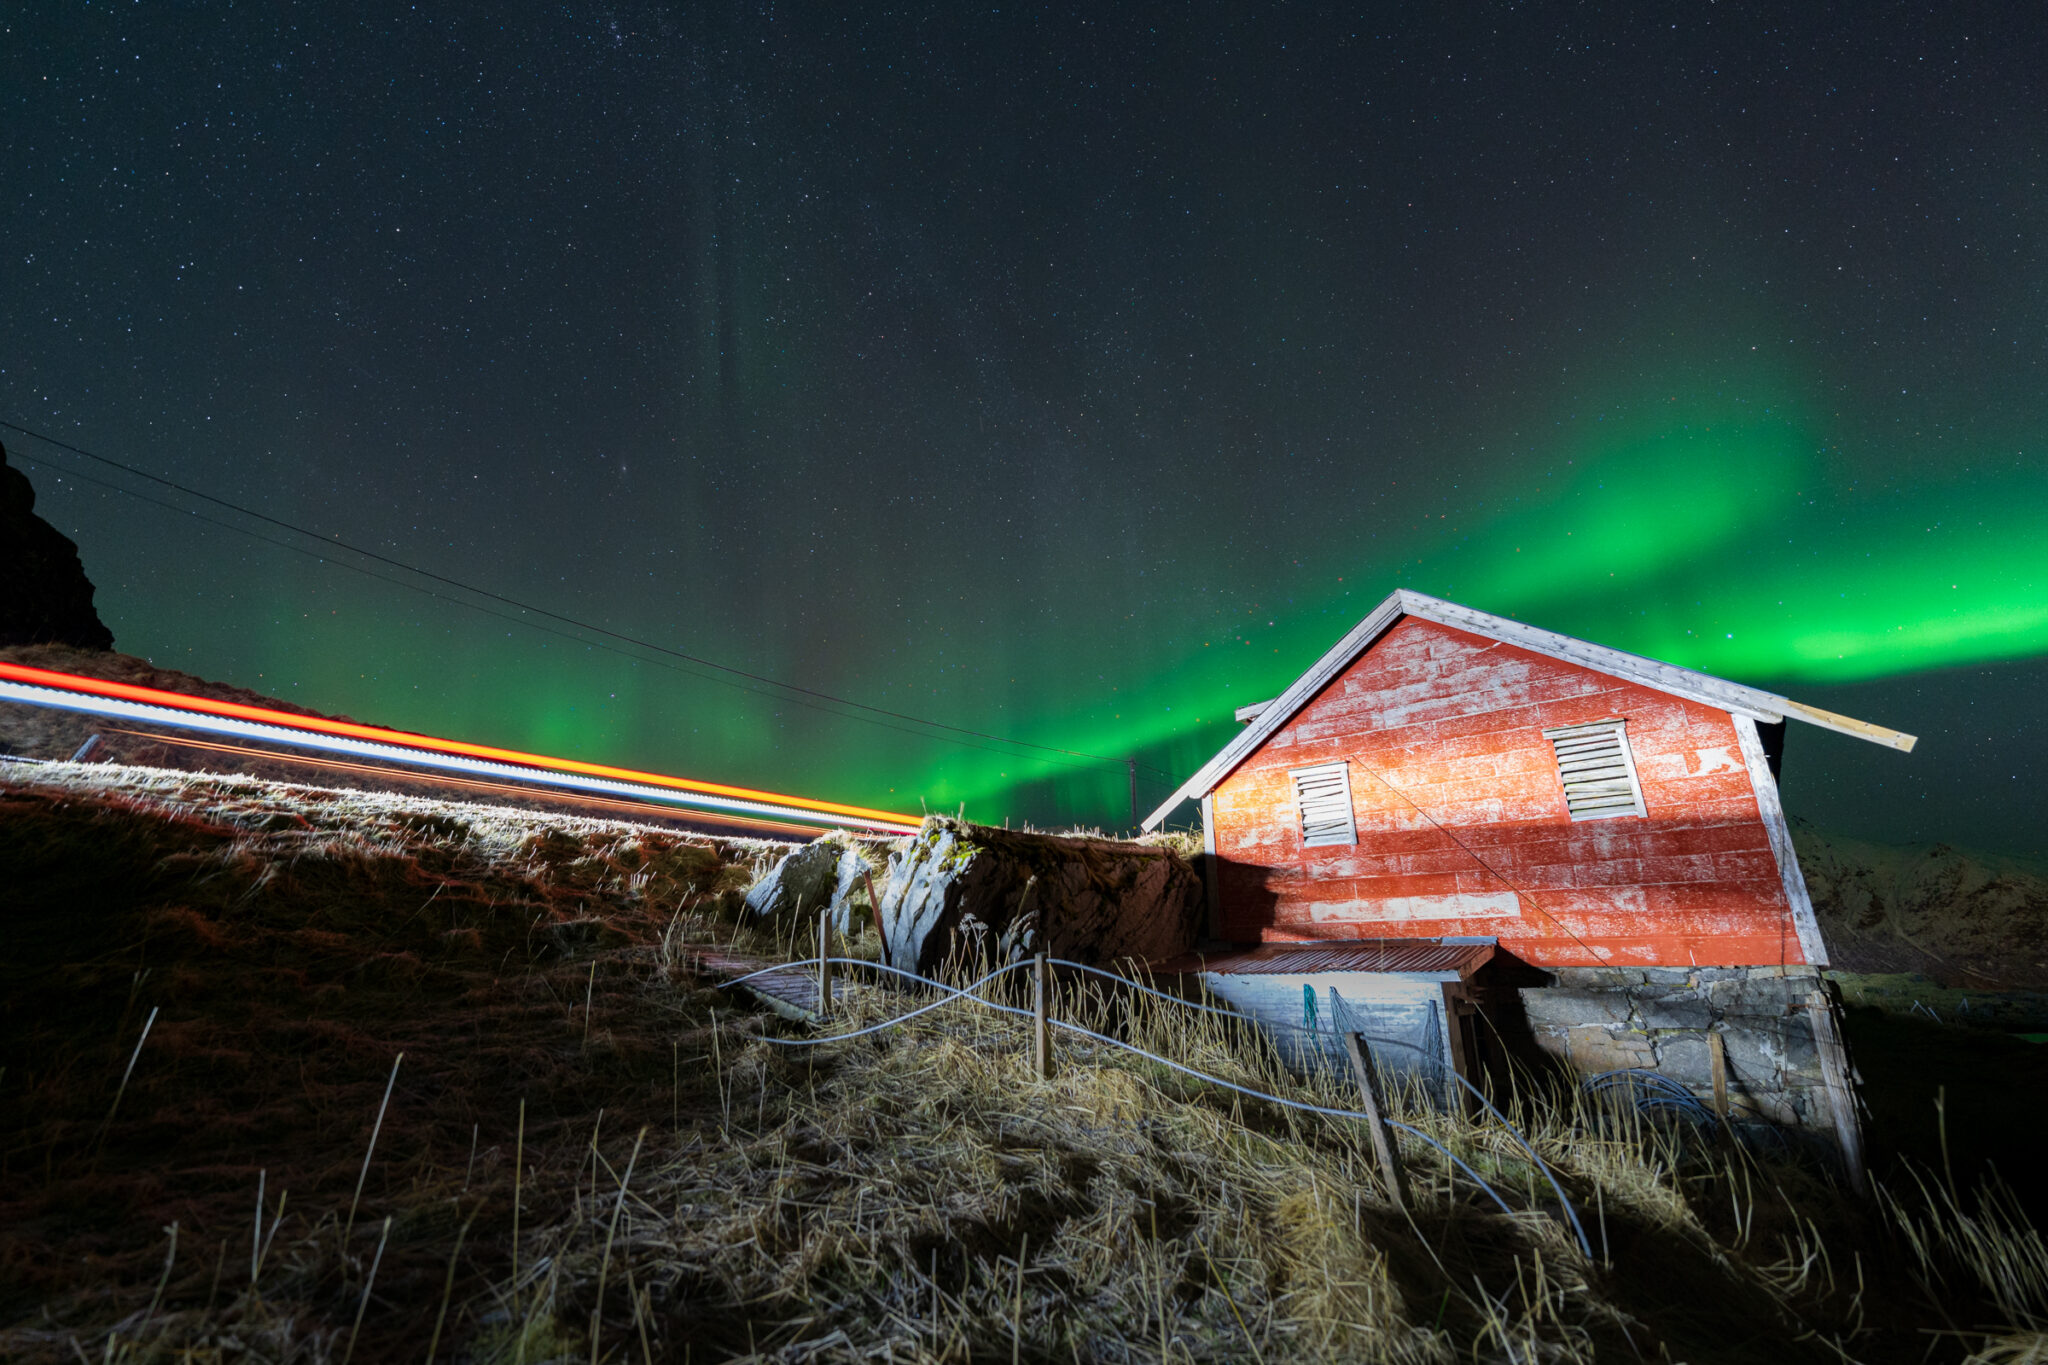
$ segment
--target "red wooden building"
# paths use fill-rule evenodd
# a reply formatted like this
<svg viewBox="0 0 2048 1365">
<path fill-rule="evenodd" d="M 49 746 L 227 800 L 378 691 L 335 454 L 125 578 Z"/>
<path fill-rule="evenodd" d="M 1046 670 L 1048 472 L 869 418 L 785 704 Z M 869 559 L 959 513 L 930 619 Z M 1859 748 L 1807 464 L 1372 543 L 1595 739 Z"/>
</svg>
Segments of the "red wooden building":
<svg viewBox="0 0 2048 1365">
<path fill-rule="evenodd" d="M 1785 722 L 1794 719 L 1908 751 L 1914 738 L 1750 688 L 1407 591 L 1396 591 L 1275 700 L 1239 712 L 1247 727 L 1145 821 L 1150 830 L 1185 800 L 1199 800 L 1209 853 L 1211 937 L 1244 946 L 1348 940 L 1485 938 L 1535 967 L 1824 966 L 1827 956 L 1790 840 L 1775 776 Z"/>
</svg>

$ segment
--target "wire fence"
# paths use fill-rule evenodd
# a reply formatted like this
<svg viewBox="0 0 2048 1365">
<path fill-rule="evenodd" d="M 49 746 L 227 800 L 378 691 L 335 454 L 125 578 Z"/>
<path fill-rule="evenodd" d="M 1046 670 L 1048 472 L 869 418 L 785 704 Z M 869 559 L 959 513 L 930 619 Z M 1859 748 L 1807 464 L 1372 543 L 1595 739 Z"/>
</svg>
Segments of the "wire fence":
<svg viewBox="0 0 2048 1365">
<path fill-rule="evenodd" d="M 720 983 L 724 990 L 776 972 L 819 967 L 821 961 L 884 973 L 941 992 L 939 999 L 854 1031 L 793 1038 L 759 1035 L 765 1043 L 791 1048 L 819 1046 L 877 1034 L 961 1001 L 1007 1015 L 1035 1021 L 1034 1011 L 982 997 L 978 992 L 1002 977 L 1037 966 L 1031 959 L 999 966 L 960 988 L 865 958 L 811 958 L 781 963 Z M 1223 1090 L 1297 1111 L 1342 1120 L 1373 1122 L 1375 1116 L 1364 1111 L 1319 1105 L 1239 1084 L 1073 1022 L 1047 1016 L 1047 1026 L 1121 1050 Z M 1525 1135 L 1469 1080 L 1453 1071 L 1448 1073 L 1469 1091 L 1523 1151 L 1551 1188 L 1563 1213 L 1563 1221 L 1589 1261 L 1594 1255 L 1580 1218 L 1551 1167 L 1539 1156 Z M 1256 1028 L 1298 1027 L 1216 1007 L 1162 991 L 1123 975 L 1072 960 L 1047 958 L 1046 964 L 1102 977 L 1120 988 L 1141 992 L 1178 1007 L 1215 1015 Z M 1435 1150 L 1483 1191 L 1507 1216 L 1515 1212 L 1489 1182 L 1439 1140 L 1414 1126 L 1380 1115 L 1379 1121 Z M 1361 1035 L 1370 1046 L 1414 1047 L 1405 1041 Z M 1303 1028 L 1298 1031 L 1320 1035 L 1327 1031 Z"/>
<path fill-rule="evenodd" d="M 1666 1076 L 1653 1071 L 1632 1068 L 1608 1071 L 1587 1077 L 1581 1087 L 1588 1095 L 1625 1101 L 1643 1113 L 1669 1112 L 1703 1126 L 1713 1126 L 1720 1117 L 1687 1088 Z"/>
</svg>

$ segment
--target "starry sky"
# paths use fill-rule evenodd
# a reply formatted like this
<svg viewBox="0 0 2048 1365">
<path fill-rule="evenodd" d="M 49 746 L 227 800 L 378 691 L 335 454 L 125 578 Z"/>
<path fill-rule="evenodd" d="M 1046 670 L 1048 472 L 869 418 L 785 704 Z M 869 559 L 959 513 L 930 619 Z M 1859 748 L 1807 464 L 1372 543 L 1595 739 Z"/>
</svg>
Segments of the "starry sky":
<svg viewBox="0 0 2048 1365">
<path fill-rule="evenodd" d="M 2034 5 L 1331 6 L 387 5 L 34 5 L 0 20 L 0 417 L 317 534 L 324 542 L 0 430 L 53 522 L 78 541 L 119 649 L 368 721 L 901 810 L 960 806 L 977 818 L 1127 824 L 1127 756 L 1148 810 L 1232 734 L 1231 709 L 1277 693 L 1392 588 L 1405 586 L 1756 685 L 1923 736 L 1910 757 L 1800 726 L 1787 747 L 1786 804 L 1824 829 L 2039 854 L 2048 666 L 2048 17 Z"/>
</svg>

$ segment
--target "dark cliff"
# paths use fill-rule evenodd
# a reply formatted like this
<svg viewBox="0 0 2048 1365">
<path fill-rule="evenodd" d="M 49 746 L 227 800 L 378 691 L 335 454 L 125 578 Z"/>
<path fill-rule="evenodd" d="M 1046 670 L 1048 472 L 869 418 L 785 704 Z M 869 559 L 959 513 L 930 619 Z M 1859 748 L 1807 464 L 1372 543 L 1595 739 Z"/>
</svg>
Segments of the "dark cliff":
<svg viewBox="0 0 2048 1365">
<path fill-rule="evenodd" d="M 111 648 L 114 636 L 98 617 L 93 602 L 95 588 L 86 575 L 75 544 L 34 512 L 35 492 L 26 475 L 6 464 L 5 449 L 0 446 L 0 646 L 55 643 L 102 650 Z"/>
</svg>

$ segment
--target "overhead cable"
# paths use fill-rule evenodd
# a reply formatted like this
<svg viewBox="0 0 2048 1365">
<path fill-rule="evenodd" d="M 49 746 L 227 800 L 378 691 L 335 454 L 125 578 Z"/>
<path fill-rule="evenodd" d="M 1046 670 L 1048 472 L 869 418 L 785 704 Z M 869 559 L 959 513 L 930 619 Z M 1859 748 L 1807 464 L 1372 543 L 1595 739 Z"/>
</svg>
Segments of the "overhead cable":
<svg viewBox="0 0 2048 1365">
<path fill-rule="evenodd" d="M 81 457 L 333 547 L 574 628 L 786 691 L 938 730 L 1022 748 L 1125 767 L 1132 761 L 1006 737 L 903 713 L 794 684 L 658 644 L 500 594 L 284 520 L 91 451 L 12 421 L 0 419 L 3 427 Z M 1163 770 L 1141 764 L 1149 772 L 1170 778 Z M 137 497 L 143 496 L 116 485 L 103 485 Z M 251 535 L 245 527 L 227 527 Z"/>
</svg>

